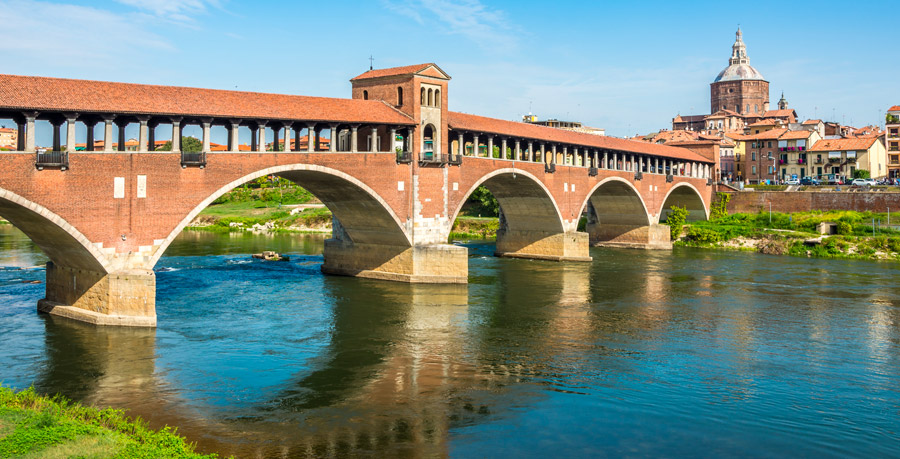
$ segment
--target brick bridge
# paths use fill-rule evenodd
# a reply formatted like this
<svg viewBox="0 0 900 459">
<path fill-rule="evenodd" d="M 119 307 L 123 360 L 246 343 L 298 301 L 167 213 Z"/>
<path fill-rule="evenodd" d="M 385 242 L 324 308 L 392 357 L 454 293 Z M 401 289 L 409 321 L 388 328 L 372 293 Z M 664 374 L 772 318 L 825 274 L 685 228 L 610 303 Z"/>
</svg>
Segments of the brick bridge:
<svg viewBox="0 0 900 459">
<path fill-rule="evenodd" d="M 671 205 L 687 206 L 691 219 L 707 219 L 711 196 L 710 161 L 688 150 L 475 116 L 447 111 L 449 77 L 433 63 L 392 69 L 372 70 L 352 79 L 352 100 L 160 86 L 0 75 L 0 118 L 14 119 L 19 131 L 17 150 L 0 152 L 0 215 L 25 233 L 48 255 L 46 297 L 38 303 L 39 310 L 99 324 L 155 326 L 155 264 L 175 237 L 202 210 L 222 194 L 257 177 L 276 175 L 294 181 L 310 191 L 334 213 L 333 237 L 325 242 L 323 273 L 422 283 L 465 283 L 467 279 L 467 248 L 447 244 L 452 225 L 466 199 L 479 186 L 486 186 L 501 204 L 501 223 L 496 246 L 497 256 L 553 260 L 590 261 L 589 244 L 644 248 L 671 248 L 665 214 Z M 202 152 L 181 152 L 179 143 L 186 124 L 202 127 Z M 51 129 L 53 145 L 49 150 L 35 149 L 36 126 L 41 123 Z M 173 139 L 171 151 L 157 151 L 156 134 Z M 211 138 L 217 133 L 228 141 L 223 151 L 211 151 Z M 129 146 L 125 132 L 137 125 L 137 142 Z M 588 217 L 586 232 L 576 231 L 582 214 Z"/>
</svg>

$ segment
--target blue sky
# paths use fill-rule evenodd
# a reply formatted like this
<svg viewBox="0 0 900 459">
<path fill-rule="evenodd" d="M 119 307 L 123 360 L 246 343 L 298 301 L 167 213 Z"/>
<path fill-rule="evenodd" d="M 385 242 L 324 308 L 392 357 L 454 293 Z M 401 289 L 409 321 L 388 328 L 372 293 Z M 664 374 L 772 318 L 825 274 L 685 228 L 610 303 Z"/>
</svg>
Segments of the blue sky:
<svg viewBox="0 0 900 459">
<path fill-rule="evenodd" d="M 887 49 L 900 43 L 897 27 L 900 4 L 893 2 L 755 2 L 741 5 L 718 2 L 556 2 L 465 0 L 377 0 L 354 2 L 187 0 L 54 1 L 0 0 L 0 20 L 6 32 L 0 55 L 4 73 L 204 87 L 349 98 L 350 78 L 368 69 L 370 54 L 377 68 L 433 61 L 453 77 L 449 90 L 449 109 L 505 119 L 518 119 L 530 110 L 541 118 L 575 119 L 619 137 L 667 128 L 676 114 L 709 113 L 709 83 L 727 63 L 738 23 L 742 27 L 751 62 L 770 82 L 773 107 L 782 92 L 802 118 L 823 118 L 860 126 L 882 122 L 887 107 L 900 103 L 900 55 Z"/>
</svg>

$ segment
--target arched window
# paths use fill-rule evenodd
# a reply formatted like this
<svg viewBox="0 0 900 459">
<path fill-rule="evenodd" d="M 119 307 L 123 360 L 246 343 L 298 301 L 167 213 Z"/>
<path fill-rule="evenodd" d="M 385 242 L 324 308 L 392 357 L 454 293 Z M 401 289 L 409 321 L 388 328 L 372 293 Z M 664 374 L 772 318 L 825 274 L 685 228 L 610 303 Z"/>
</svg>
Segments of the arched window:
<svg viewBox="0 0 900 459">
<path fill-rule="evenodd" d="M 746 106 L 746 113 L 749 113 L 750 111 L 750 106 L 748 103 Z"/>
<path fill-rule="evenodd" d="M 364 100 L 368 100 L 368 92 L 369 91 L 365 90 L 363 92 L 363 98 Z"/>
<path fill-rule="evenodd" d="M 435 132 L 434 127 L 430 124 L 428 124 L 423 131 L 423 156 L 426 161 L 431 161 L 436 159 L 436 155 L 435 142 L 434 136 Z"/>
<path fill-rule="evenodd" d="M 398 99 L 398 106 L 402 106 L 403 104 L 403 92 L 402 87 L 398 87 L 397 89 Z"/>
<path fill-rule="evenodd" d="M 754 112 L 758 113 L 759 111 L 759 107 L 760 106 L 756 105 L 754 107 Z"/>
<path fill-rule="evenodd" d="M 435 90 L 434 106 L 436 107 L 440 107 L 441 105 L 441 100 L 440 91 L 439 89 Z"/>
<path fill-rule="evenodd" d="M 428 89 L 427 98 L 427 106 L 433 106 L 433 91 L 432 89 Z"/>
<path fill-rule="evenodd" d="M 423 86 L 421 89 L 420 100 L 420 105 L 425 105 L 426 103 L 426 90 Z"/>
</svg>

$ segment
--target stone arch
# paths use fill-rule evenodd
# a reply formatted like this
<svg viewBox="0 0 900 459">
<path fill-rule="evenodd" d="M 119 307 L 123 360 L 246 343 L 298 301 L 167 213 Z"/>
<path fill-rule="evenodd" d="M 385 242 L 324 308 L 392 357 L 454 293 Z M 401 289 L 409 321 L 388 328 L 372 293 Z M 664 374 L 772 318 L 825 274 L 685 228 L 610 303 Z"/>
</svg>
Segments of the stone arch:
<svg viewBox="0 0 900 459">
<path fill-rule="evenodd" d="M 112 269 L 110 261 L 99 247 L 95 245 L 83 234 L 61 217 L 46 208 L 9 191 L 0 188 L 0 215 L 24 233 L 57 265 L 100 273 L 108 273 Z"/>
<path fill-rule="evenodd" d="M 608 223 L 612 224 L 647 225 L 651 223 L 651 218 L 647 207 L 640 193 L 632 183 L 620 177 L 609 177 L 596 184 L 592 190 L 588 193 L 584 203 L 581 208 L 585 209 L 589 204 L 593 207 L 593 211 L 600 224 Z"/>
<path fill-rule="evenodd" d="M 582 207 L 588 211 L 586 230 L 592 245 L 605 245 L 621 247 L 650 248 L 665 248 L 672 247 L 665 233 L 658 228 L 650 214 L 641 194 L 631 182 L 619 177 L 610 177 L 599 182 L 588 194 Z"/>
<path fill-rule="evenodd" d="M 686 207 L 690 213 L 687 219 L 689 221 L 698 221 L 707 220 L 709 215 L 709 211 L 699 191 L 692 184 L 683 182 L 678 184 L 671 188 L 664 199 L 658 215 L 660 222 L 664 222 L 669 212 L 670 207 L 674 205 L 681 207 Z"/>
<path fill-rule="evenodd" d="M 493 171 L 480 178 L 468 189 L 454 211 L 450 224 L 454 222 L 468 197 L 480 186 L 488 188 L 497 200 L 503 213 L 507 228 L 512 231 L 540 231 L 552 233 L 561 233 L 565 231 L 563 218 L 558 206 L 549 190 L 540 179 L 533 175 L 520 169 L 505 168 Z"/>
<path fill-rule="evenodd" d="M 372 189 L 357 179 L 345 173 L 326 167 L 304 164 L 293 164 L 266 168 L 241 177 L 221 187 L 197 205 L 174 229 L 155 251 L 150 261 L 150 266 L 154 266 L 166 249 L 174 239 L 198 214 L 216 199 L 225 193 L 251 180 L 268 175 L 278 175 L 301 185 L 322 201 L 338 221 L 344 233 L 353 243 L 373 244 L 403 247 L 411 247 L 411 241 L 407 227 L 398 217 L 387 202 Z"/>
</svg>

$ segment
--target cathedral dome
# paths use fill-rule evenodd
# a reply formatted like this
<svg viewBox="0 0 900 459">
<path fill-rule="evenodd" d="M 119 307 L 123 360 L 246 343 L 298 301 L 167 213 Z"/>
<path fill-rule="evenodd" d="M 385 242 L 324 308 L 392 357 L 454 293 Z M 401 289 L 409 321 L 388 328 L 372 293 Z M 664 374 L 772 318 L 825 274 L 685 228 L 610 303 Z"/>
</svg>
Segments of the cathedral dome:
<svg viewBox="0 0 900 459">
<path fill-rule="evenodd" d="M 714 82 L 742 80 L 764 80 L 764 77 L 755 68 L 748 64 L 731 64 L 719 73 Z"/>
<path fill-rule="evenodd" d="M 746 46 L 742 40 L 742 33 L 739 28 L 736 34 L 736 39 L 733 45 L 733 52 L 729 62 L 729 66 L 719 73 L 714 82 L 745 80 L 765 80 L 760 72 L 749 64 L 749 58 L 746 52 Z"/>
</svg>

